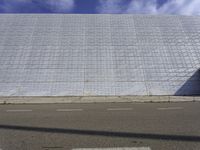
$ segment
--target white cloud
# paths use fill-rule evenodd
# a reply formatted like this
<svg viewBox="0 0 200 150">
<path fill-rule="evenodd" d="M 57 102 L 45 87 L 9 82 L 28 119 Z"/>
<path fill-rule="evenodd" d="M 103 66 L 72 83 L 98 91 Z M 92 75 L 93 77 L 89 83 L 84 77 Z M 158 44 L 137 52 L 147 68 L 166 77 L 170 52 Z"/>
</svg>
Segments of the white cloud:
<svg viewBox="0 0 200 150">
<path fill-rule="evenodd" d="M 160 14 L 171 14 L 190 15 L 200 15 L 200 0 L 169 0 L 165 2 L 162 6 L 158 6 L 157 1 L 158 0 L 132 0 L 127 4 L 123 4 L 123 0 L 99 0 L 100 2 L 100 7 L 98 7 L 98 12 L 101 13 L 137 13 Z"/>
<path fill-rule="evenodd" d="M 153 14 L 157 13 L 157 4 L 156 0 L 151 0 L 147 1 L 143 0 L 132 0 L 128 6 L 126 12 L 127 13 L 134 13 L 132 12 L 137 13 L 147 13 L 151 12 L 149 13 Z"/>
<path fill-rule="evenodd" d="M 46 3 L 53 9 L 57 11 L 65 11 L 66 12 L 72 10 L 74 7 L 74 0 L 46 0 Z"/>
<path fill-rule="evenodd" d="M 114 13 L 112 14 L 117 13 L 123 13 L 124 9 L 123 11 L 122 2 L 124 1 L 120 0 L 99 0 L 100 5 L 97 9 L 98 12 L 101 13 Z"/>
<path fill-rule="evenodd" d="M 0 9 L 5 12 L 20 12 L 24 10 L 27 10 L 27 13 L 30 9 L 30 11 L 34 11 L 37 12 L 39 10 L 48 10 L 54 12 L 70 12 L 75 6 L 75 0 L 1 0 L 4 2 L 0 5 Z"/>
<path fill-rule="evenodd" d="M 177 14 L 186 15 L 200 15 L 200 1 L 198 0 L 170 0 L 170 1 L 161 7 L 158 11 L 161 13 Z"/>
</svg>

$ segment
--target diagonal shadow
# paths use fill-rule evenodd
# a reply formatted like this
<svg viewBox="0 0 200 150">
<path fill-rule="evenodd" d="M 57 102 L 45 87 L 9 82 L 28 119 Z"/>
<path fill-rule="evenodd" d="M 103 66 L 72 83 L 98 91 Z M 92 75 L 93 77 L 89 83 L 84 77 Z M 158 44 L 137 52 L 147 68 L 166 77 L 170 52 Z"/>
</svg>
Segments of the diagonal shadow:
<svg viewBox="0 0 200 150">
<path fill-rule="evenodd" d="M 200 70 L 197 70 L 184 84 L 181 88 L 176 91 L 175 96 L 200 96 Z"/>
<path fill-rule="evenodd" d="M 123 132 L 105 131 L 90 130 L 74 129 L 53 128 L 37 127 L 22 126 L 12 125 L 0 125 L 0 129 L 13 130 L 27 131 L 42 132 L 52 133 L 69 134 L 81 135 L 98 136 L 110 137 L 131 138 L 147 139 L 156 140 L 165 140 L 176 141 L 195 142 L 200 142 L 200 136 L 196 136 L 178 135 L 171 135 L 161 134 L 143 133 L 137 133 Z"/>
</svg>

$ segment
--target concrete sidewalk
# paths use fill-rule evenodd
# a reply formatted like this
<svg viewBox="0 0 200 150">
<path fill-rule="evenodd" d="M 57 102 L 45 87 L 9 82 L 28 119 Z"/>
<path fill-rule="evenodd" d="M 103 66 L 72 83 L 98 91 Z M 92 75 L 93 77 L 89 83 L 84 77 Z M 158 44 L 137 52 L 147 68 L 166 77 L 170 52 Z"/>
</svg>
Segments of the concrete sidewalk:
<svg viewBox="0 0 200 150">
<path fill-rule="evenodd" d="M 92 97 L 72 96 L 60 97 L 54 96 L 56 97 L 51 96 L 47 97 L 15 97 L 10 96 L 12 97 L 0 97 L 0 104 L 29 104 L 56 103 L 97 103 L 116 102 L 143 102 L 141 103 L 148 102 L 200 102 L 200 97 L 198 96 L 154 96 L 96 96 Z"/>
</svg>

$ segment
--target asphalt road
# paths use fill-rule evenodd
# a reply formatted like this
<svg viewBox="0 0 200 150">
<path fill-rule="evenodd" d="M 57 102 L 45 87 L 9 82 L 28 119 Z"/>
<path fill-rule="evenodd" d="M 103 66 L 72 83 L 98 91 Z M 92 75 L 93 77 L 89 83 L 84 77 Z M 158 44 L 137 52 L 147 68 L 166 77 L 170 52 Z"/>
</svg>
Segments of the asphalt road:
<svg viewBox="0 0 200 150">
<path fill-rule="evenodd" d="M 134 103 L 111 103 L 89 104 L 60 104 L 26 105 L 0 105 L 0 150 L 68 150 L 80 148 L 107 148 L 121 150 L 116 148 L 130 147 L 123 150 L 200 150 L 200 103 L 194 102 L 190 102 L 186 103 L 145 103 L 140 104 Z"/>
</svg>

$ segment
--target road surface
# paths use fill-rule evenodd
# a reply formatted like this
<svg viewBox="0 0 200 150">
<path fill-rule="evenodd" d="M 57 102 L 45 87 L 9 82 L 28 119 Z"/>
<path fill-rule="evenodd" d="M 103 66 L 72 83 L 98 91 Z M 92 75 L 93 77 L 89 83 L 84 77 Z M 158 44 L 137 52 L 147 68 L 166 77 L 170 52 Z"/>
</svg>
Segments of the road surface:
<svg viewBox="0 0 200 150">
<path fill-rule="evenodd" d="M 94 150 L 104 149 L 119 150 L 123 148 L 125 150 L 200 150 L 200 103 L 196 102 L 189 102 L 185 103 L 110 103 L 88 104 L 57 104 L 23 105 L 0 105 L 0 150 L 70 150 L 72 149 L 77 150 L 88 150 L 88 148 L 99 148 Z"/>
</svg>

